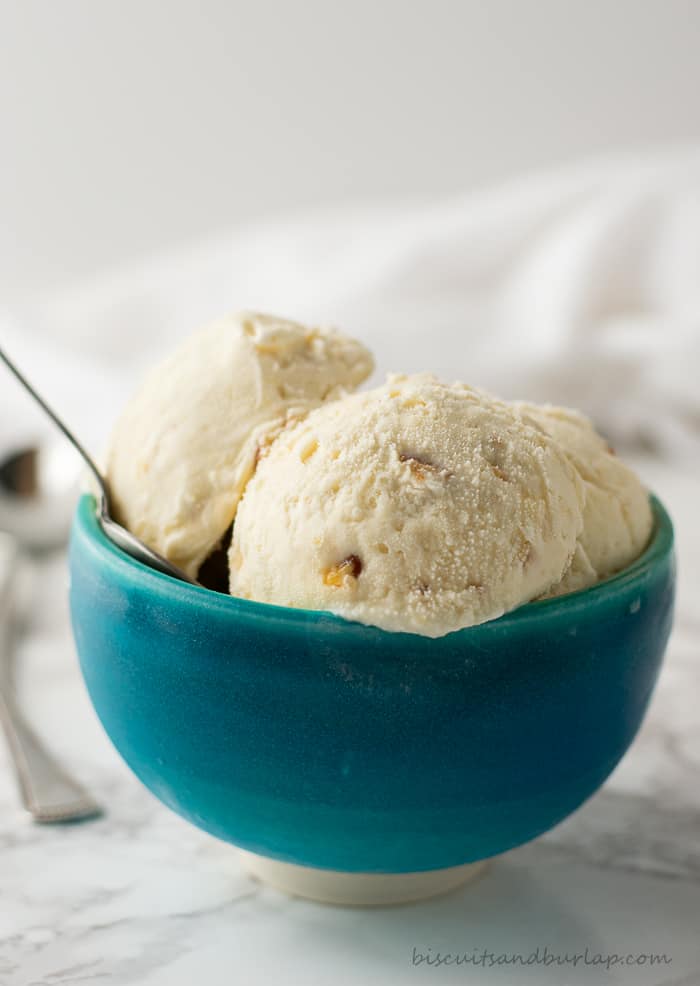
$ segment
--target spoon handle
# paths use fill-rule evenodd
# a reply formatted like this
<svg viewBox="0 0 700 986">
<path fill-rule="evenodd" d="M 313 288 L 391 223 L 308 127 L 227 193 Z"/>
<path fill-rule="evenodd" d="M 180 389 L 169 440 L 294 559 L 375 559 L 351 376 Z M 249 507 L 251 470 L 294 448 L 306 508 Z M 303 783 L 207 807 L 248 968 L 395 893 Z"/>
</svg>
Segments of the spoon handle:
<svg viewBox="0 0 700 986">
<path fill-rule="evenodd" d="M 103 476 L 90 455 L 78 440 L 29 382 L 0 347 L 0 359 L 82 457 L 94 477 L 99 493 L 97 507 L 98 519 L 104 533 L 125 552 L 144 564 L 176 579 L 190 584 L 199 585 L 197 581 L 169 561 L 115 521 L 111 512 L 111 499 L 109 493 L 109 484 Z"/>
<path fill-rule="evenodd" d="M 11 583 L 14 573 L 17 554 L 12 550 L 11 539 L 3 537 L 0 548 L 5 548 L 3 569 L 0 573 L 0 723 L 6 736 L 18 783 L 23 804 L 36 821 L 46 823 L 71 821 L 95 816 L 101 813 L 100 807 L 92 798 L 58 763 L 48 751 L 25 719 L 14 696 L 11 668 L 11 657 L 13 630 L 13 596 Z"/>
<path fill-rule="evenodd" d="M 93 475 L 105 502 L 107 502 L 107 496 L 105 484 L 100 471 L 89 453 L 58 415 L 51 408 L 7 355 L 0 346 L 0 359 L 34 400 L 44 411 L 64 436 L 73 446 L 83 459 Z"/>
<path fill-rule="evenodd" d="M 0 719 L 5 733 L 15 769 L 23 805 L 37 822 L 48 823 L 72 821 L 100 815 L 102 810 L 81 785 L 71 778 L 48 752 L 21 714 L 14 701 L 7 693 L 0 693 Z"/>
</svg>

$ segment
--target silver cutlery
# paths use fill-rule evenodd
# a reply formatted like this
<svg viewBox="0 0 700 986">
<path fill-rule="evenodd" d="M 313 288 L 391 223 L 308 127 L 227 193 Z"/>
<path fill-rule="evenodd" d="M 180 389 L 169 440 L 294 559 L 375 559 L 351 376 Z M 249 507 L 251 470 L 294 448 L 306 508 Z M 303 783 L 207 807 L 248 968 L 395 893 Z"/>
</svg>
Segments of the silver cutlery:
<svg viewBox="0 0 700 986">
<path fill-rule="evenodd" d="M 18 783 L 23 804 L 37 822 L 44 823 L 69 822 L 101 815 L 101 808 L 82 786 L 72 778 L 48 751 L 24 717 L 15 694 L 13 676 L 13 660 L 16 598 L 14 589 L 20 562 L 19 547 L 15 538 L 0 532 L 0 723 L 6 736 Z"/>
<path fill-rule="evenodd" d="M 93 817 L 101 813 L 100 806 L 78 782 L 74 780 L 48 751 L 24 717 L 16 698 L 12 677 L 13 634 L 15 621 L 14 576 L 20 555 L 16 538 L 0 533 L 0 722 L 6 734 L 24 805 L 37 822 L 64 822 Z M 55 470 L 59 484 L 51 484 L 51 449 L 23 449 L 0 462 L 0 519 L 29 549 L 55 546 L 67 528 L 67 503 L 75 477 L 67 469 Z M 0 359 L 53 422 L 81 457 L 92 475 L 97 491 L 97 516 L 105 535 L 128 554 L 150 567 L 185 582 L 199 584 L 112 519 L 107 484 L 91 456 L 4 352 L 0 348 Z"/>
<path fill-rule="evenodd" d="M 58 440 L 9 450 L 0 461 L 0 530 L 11 532 L 29 553 L 42 553 L 62 546 L 66 543 L 78 493 L 81 468 L 79 459 L 68 444 Z"/>
<path fill-rule="evenodd" d="M 48 416 L 80 455 L 91 473 L 98 491 L 98 520 L 106 536 L 125 552 L 148 566 L 182 581 L 197 585 L 197 581 L 191 578 L 187 574 L 150 548 L 134 535 L 116 522 L 111 515 L 109 494 L 106 481 L 91 456 L 65 424 L 49 406 L 4 352 L 0 348 L 0 358 L 19 382 Z"/>
</svg>

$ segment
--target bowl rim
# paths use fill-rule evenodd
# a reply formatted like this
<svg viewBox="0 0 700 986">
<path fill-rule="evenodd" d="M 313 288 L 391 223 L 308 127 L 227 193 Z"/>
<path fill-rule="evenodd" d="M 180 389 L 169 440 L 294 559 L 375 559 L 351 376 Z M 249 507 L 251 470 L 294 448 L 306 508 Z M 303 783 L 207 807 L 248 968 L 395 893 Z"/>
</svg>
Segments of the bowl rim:
<svg viewBox="0 0 700 986">
<path fill-rule="evenodd" d="M 98 521 L 96 500 L 93 494 L 84 492 L 79 501 L 75 513 L 71 541 L 81 538 L 106 569 L 159 597 L 183 604 L 217 610 L 225 617 L 274 625 L 318 626 L 324 630 L 341 627 L 348 632 L 357 631 L 395 638 L 399 635 L 427 641 L 453 640 L 459 635 L 471 635 L 486 628 L 504 629 L 545 617 L 556 617 L 564 611 L 568 617 L 581 609 L 625 593 L 632 593 L 641 586 L 652 570 L 663 564 L 673 554 L 674 534 L 672 521 L 663 504 L 652 492 L 649 496 L 654 521 L 651 536 L 645 549 L 631 564 L 612 576 L 583 589 L 558 596 L 531 601 L 488 621 L 456 630 L 436 638 L 404 631 L 391 631 L 354 621 L 328 611 L 289 607 L 231 596 L 204 587 L 183 582 L 149 567 L 126 553 L 105 535 Z"/>
</svg>

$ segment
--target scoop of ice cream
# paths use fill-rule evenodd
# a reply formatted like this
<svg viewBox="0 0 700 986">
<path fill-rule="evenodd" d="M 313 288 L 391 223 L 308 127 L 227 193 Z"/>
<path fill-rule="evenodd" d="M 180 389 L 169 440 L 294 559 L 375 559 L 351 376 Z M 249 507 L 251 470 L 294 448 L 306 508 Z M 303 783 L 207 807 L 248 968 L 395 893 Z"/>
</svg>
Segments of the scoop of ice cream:
<svg viewBox="0 0 700 986">
<path fill-rule="evenodd" d="M 277 438 L 259 464 L 239 506 L 230 553 L 231 591 L 235 595 L 283 605 L 325 610 L 387 629 L 436 636 L 493 618 L 547 591 L 569 566 L 582 525 L 583 485 L 570 460 L 544 431 L 523 422 L 510 407 L 462 385 L 447 386 L 429 375 L 390 378 L 386 385 L 316 409 Z"/>
<path fill-rule="evenodd" d="M 361 343 L 329 330 L 311 328 L 254 312 L 227 317 L 201 329 L 149 375 L 116 424 L 106 456 L 106 473 L 116 517 L 139 537 L 193 577 L 232 523 L 243 488 L 254 467 L 257 451 L 284 422 L 351 391 L 371 374 L 374 360 Z"/>
<path fill-rule="evenodd" d="M 617 458 L 603 437 L 598 434 L 589 419 L 574 410 L 564 408 L 519 403 L 515 406 L 523 421 L 541 427 L 561 445 L 583 479 L 586 493 L 582 530 L 570 565 L 561 581 L 550 590 L 550 595 L 558 595 L 581 589 L 613 574 L 626 566 L 642 552 L 650 537 L 653 519 L 647 491 L 633 471 Z"/>
</svg>

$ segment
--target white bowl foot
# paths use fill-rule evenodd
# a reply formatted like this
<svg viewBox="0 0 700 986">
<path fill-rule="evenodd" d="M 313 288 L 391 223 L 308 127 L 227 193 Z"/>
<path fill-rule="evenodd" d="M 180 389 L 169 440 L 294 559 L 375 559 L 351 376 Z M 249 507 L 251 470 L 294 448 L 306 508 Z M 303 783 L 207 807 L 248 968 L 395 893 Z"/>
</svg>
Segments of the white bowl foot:
<svg viewBox="0 0 700 986">
<path fill-rule="evenodd" d="M 436 870 L 404 873 L 357 873 L 313 868 L 280 861 L 243 850 L 238 850 L 241 865 L 254 877 L 290 895 L 307 898 L 324 903 L 351 906 L 382 906 L 412 902 L 446 893 L 475 878 L 489 864 L 487 860 Z"/>
</svg>

